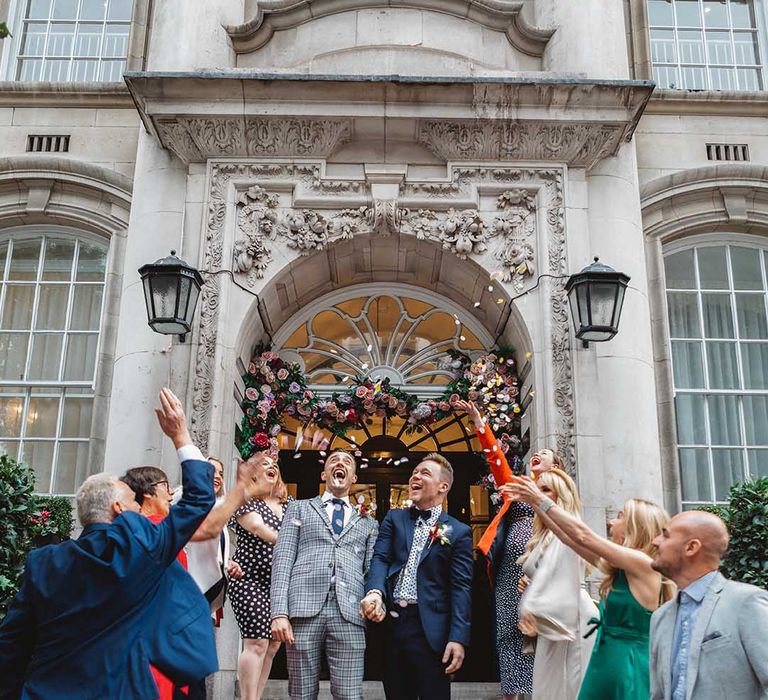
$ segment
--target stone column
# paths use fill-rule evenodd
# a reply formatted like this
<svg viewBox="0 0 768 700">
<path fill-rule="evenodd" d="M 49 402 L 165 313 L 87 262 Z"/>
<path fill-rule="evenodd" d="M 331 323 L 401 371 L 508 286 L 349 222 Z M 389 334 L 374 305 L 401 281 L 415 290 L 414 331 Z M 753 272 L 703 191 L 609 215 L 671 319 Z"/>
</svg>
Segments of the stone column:
<svg viewBox="0 0 768 700">
<path fill-rule="evenodd" d="M 142 130 L 139 139 L 131 213 L 123 263 L 123 283 L 119 311 L 114 370 L 105 455 L 105 471 L 116 473 L 137 465 L 166 465 L 175 476 L 177 469 L 171 443 L 163 436 L 152 409 L 159 404 L 157 398 L 161 386 L 171 385 L 174 390 L 181 390 L 182 401 L 187 386 L 178 387 L 172 374 L 171 359 L 185 353 L 186 347 L 178 345 L 178 338 L 155 333 L 148 325 L 142 285 L 137 268 L 169 254 L 172 249 L 183 255 L 181 248 L 186 185 L 186 168 L 181 162 L 161 147 L 155 138 Z"/>
</svg>

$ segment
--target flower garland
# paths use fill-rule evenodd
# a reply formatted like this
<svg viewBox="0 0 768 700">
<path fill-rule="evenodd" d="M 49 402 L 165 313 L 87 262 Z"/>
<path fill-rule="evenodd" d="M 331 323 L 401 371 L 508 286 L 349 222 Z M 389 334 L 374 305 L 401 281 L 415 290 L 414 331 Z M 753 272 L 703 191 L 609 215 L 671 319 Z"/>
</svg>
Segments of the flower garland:
<svg viewBox="0 0 768 700">
<path fill-rule="evenodd" d="M 448 350 L 448 362 L 454 376 L 437 399 L 421 400 L 416 396 L 391 385 L 389 379 L 360 378 L 343 392 L 336 392 L 328 399 L 320 399 L 308 387 L 300 365 L 286 363 L 277 354 L 262 346 L 258 348 L 243 377 L 245 393 L 242 405 L 244 414 L 238 447 L 244 459 L 260 450 L 277 448 L 277 436 L 284 427 L 284 416 L 293 416 L 307 427 L 312 424 L 342 438 L 349 431 L 377 418 L 401 418 L 407 422 L 406 432 L 421 432 L 429 425 L 445 418 L 453 413 L 456 402 L 462 399 L 476 402 L 491 426 L 504 453 L 513 458 L 509 461 L 515 465 L 520 459 L 521 442 L 518 436 L 521 408 L 518 402 L 519 385 L 513 351 L 509 348 L 501 348 L 473 359 L 457 350 Z M 488 473 L 480 483 L 493 494 L 497 489 Z"/>
</svg>

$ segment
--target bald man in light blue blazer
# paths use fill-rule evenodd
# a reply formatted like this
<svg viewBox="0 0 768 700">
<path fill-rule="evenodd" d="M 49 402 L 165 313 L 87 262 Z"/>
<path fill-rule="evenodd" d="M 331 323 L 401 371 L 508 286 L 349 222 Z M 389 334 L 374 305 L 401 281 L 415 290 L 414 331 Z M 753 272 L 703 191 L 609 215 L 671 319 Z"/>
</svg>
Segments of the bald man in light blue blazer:
<svg viewBox="0 0 768 700">
<path fill-rule="evenodd" d="M 768 592 L 755 586 L 728 580 L 718 572 L 721 559 L 728 547 L 728 532 L 722 520 L 713 514 L 699 511 L 689 511 L 675 516 L 654 542 L 658 552 L 651 566 L 678 584 L 678 596 L 655 611 L 651 620 L 651 700 L 768 700 Z"/>
</svg>

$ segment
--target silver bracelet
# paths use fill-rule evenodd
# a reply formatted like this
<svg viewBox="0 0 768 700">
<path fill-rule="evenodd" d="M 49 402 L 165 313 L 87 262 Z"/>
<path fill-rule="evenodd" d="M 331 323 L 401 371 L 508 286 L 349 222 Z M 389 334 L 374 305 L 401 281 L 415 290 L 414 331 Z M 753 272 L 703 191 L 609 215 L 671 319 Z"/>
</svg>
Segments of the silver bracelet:
<svg viewBox="0 0 768 700">
<path fill-rule="evenodd" d="M 557 504 L 549 497 L 545 497 L 539 507 L 542 513 L 547 513 L 549 509 L 550 509 Z"/>
</svg>

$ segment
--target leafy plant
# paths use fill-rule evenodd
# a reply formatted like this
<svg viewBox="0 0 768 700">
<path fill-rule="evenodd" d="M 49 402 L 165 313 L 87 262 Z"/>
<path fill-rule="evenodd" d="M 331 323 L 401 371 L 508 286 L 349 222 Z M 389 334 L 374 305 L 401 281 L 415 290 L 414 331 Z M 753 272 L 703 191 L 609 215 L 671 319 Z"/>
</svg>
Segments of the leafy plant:
<svg viewBox="0 0 768 700">
<path fill-rule="evenodd" d="M 730 546 L 721 566 L 721 571 L 727 578 L 759 586 L 768 589 L 768 476 L 755 480 L 731 486 L 728 506 L 703 506 L 699 509 L 714 513 L 722 517 L 728 527 L 730 536 Z"/>
<path fill-rule="evenodd" d="M 8 606 L 17 592 L 21 577 L 23 573 L 26 555 L 32 544 L 32 534 L 30 530 L 30 516 L 36 512 L 37 501 L 34 495 L 34 474 L 31 469 L 7 455 L 0 455 L 0 617 L 4 617 Z"/>
<path fill-rule="evenodd" d="M 36 513 L 30 515 L 30 531 L 35 542 L 39 543 L 47 538 L 66 539 L 70 537 L 73 526 L 73 519 L 72 506 L 70 500 L 61 496 L 38 496 L 36 500 Z"/>
</svg>

